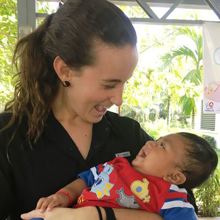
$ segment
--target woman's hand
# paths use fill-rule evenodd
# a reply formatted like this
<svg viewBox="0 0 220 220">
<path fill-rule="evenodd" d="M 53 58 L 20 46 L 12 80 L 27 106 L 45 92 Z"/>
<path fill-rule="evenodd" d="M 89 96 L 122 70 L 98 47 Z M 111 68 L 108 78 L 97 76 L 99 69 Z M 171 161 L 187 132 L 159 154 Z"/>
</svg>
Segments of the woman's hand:
<svg viewBox="0 0 220 220">
<path fill-rule="evenodd" d="M 87 219 L 97 220 L 98 218 L 98 214 L 96 209 L 97 208 L 89 206 L 91 207 L 75 208 L 55 208 L 49 211 L 42 212 L 41 210 L 34 210 L 30 212 L 21 215 L 21 217 L 22 219 L 27 220 L 34 218 L 42 218 L 45 220 L 89 220 Z"/>
</svg>

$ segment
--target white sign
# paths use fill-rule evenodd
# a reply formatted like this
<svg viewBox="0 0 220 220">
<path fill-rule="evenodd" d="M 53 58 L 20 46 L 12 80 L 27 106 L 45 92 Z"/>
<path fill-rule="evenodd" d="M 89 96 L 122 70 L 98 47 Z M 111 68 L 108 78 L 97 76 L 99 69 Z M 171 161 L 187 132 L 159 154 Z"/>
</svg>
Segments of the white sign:
<svg viewBox="0 0 220 220">
<path fill-rule="evenodd" d="M 219 38 L 220 34 L 220 24 L 218 23 L 211 22 L 207 22 L 203 24 L 203 35 L 204 43 L 203 52 L 204 74 L 204 98 L 203 111 L 206 113 L 220 113 L 220 42 Z"/>
</svg>

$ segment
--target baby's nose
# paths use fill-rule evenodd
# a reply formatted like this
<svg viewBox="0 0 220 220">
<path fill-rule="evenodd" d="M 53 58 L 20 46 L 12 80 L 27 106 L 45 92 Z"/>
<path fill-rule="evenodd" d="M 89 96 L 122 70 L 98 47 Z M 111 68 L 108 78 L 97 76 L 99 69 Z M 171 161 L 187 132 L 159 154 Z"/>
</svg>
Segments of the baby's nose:
<svg viewBox="0 0 220 220">
<path fill-rule="evenodd" d="M 148 141 L 147 146 L 146 144 L 146 149 L 149 151 L 153 149 L 153 148 L 157 146 L 157 142 L 155 141 Z"/>
</svg>

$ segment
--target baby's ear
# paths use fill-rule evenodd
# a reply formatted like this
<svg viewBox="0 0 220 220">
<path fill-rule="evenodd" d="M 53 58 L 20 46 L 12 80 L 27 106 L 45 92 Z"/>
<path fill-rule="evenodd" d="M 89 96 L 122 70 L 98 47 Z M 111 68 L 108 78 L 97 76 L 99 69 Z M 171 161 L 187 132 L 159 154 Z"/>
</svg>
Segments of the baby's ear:
<svg viewBox="0 0 220 220">
<path fill-rule="evenodd" d="M 164 180 L 170 183 L 178 185 L 182 184 L 186 181 L 186 177 L 181 171 L 175 170 L 177 171 L 172 171 L 174 172 L 170 173 L 163 177 Z"/>
</svg>

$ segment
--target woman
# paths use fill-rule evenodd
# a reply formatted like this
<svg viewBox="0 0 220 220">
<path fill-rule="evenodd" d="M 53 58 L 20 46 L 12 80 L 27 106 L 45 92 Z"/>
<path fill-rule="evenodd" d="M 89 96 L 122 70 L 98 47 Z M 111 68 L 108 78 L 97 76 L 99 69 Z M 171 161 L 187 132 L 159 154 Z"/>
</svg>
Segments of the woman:
<svg viewBox="0 0 220 220">
<path fill-rule="evenodd" d="M 16 86 L 13 100 L 7 104 L 5 110 L 0 116 L 0 209 L 0 219 L 4 219 L 9 216 L 11 220 L 20 219 L 21 213 L 27 212 L 35 208 L 36 203 L 39 198 L 50 194 L 76 178 L 79 172 L 97 164 L 113 159 L 117 153 L 126 156 L 131 161 L 145 142 L 151 138 L 142 130 L 137 122 L 127 118 L 120 117 L 116 114 L 108 112 L 107 109 L 114 104 L 118 106 L 122 104 L 122 94 L 125 82 L 131 77 L 137 62 L 136 39 L 136 33 L 131 23 L 121 10 L 106 0 L 69 0 L 54 14 L 47 17 L 43 23 L 33 32 L 20 40 L 17 44 L 14 55 L 14 62 L 18 69 Z M 88 215 L 92 219 L 98 219 L 97 211 L 93 206 L 80 209 L 57 209 L 44 215 L 45 219 L 72 219 L 88 219 Z M 161 219 L 159 216 L 141 211 L 119 209 L 114 211 L 117 219 L 140 219 Z M 35 213 L 31 217 L 39 215 Z"/>
</svg>

